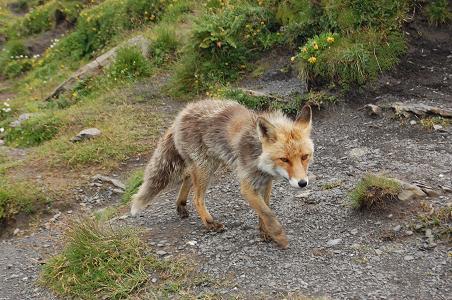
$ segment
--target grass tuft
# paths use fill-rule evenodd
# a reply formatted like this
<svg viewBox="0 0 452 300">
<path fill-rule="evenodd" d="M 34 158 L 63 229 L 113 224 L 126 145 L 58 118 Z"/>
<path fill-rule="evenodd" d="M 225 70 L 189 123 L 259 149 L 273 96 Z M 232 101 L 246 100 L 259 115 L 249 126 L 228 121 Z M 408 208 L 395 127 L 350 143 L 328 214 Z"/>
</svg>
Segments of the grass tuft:
<svg viewBox="0 0 452 300">
<path fill-rule="evenodd" d="M 159 287 L 155 285 L 150 287 L 154 294 L 169 295 L 178 291 L 183 285 L 182 277 L 186 274 L 187 270 L 182 263 L 160 260 L 150 253 L 145 243 L 139 238 L 137 230 L 130 228 L 119 228 L 115 229 L 105 224 L 89 219 L 83 219 L 70 225 L 66 233 L 67 243 L 61 254 L 50 259 L 42 268 L 40 282 L 60 296 L 81 299 L 126 299 L 137 293 L 144 284 L 148 283 L 150 272 L 161 279 Z"/>
<path fill-rule="evenodd" d="M 126 184 L 126 188 L 124 193 L 122 196 L 122 202 L 124 203 L 128 203 L 131 199 L 132 196 L 136 193 L 143 182 L 144 171 L 140 169 L 135 171 L 131 173 Z"/>
<path fill-rule="evenodd" d="M 360 209 L 383 208 L 387 204 L 397 199 L 397 196 L 401 189 L 400 183 L 393 179 L 382 176 L 370 174 L 367 174 L 361 179 L 353 190 L 349 194 L 349 201 L 351 206 L 356 209 Z"/>
<path fill-rule="evenodd" d="M 24 213 L 30 214 L 34 212 L 37 206 L 46 202 L 46 198 L 41 191 L 37 189 L 34 185 L 29 182 L 11 182 L 4 179 L 0 179 L 0 223 L 7 222 L 12 219 L 18 214 L 23 212 Z"/>
<path fill-rule="evenodd" d="M 445 0 L 435 0 L 425 7 L 425 15 L 426 13 L 429 23 L 429 24 L 437 26 L 450 22 L 452 18 L 452 14 L 449 8 L 449 1 Z"/>
</svg>

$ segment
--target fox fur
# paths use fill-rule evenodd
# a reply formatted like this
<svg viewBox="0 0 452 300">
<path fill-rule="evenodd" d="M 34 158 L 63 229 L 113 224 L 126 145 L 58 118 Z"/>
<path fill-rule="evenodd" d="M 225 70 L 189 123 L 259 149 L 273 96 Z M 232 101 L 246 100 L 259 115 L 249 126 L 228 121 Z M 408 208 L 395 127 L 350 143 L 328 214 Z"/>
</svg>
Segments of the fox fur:
<svg viewBox="0 0 452 300">
<path fill-rule="evenodd" d="M 188 217 L 186 206 L 189 193 L 192 189 L 194 205 L 204 225 L 209 229 L 219 231 L 223 229 L 223 225 L 215 221 L 205 206 L 204 197 L 210 179 L 215 171 L 222 165 L 228 166 L 236 175 L 240 182 L 241 193 L 258 215 L 261 233 L 265 240 L 274 240 L 281 248 L 286 248 L 288 244 L 286 234 L 269 205 L 272 182 L 276 177 L 284 177 L 293 187 L 305 187 L 308 183 L 308 168 L 314 152 L 314 145 L 310 137 L 312 113 L 310 106 L 304 106 L 297 118 L 293 121 L 279 111 L 259 113 L 250 110 L 235 102 L 224 100 L 205 100 L 189 104 L 179 113 L 174 122 L 160 140 L 145 170 L 144 181 L 138 192 L 133 197 L 130 214 L 135 215 L 146 207 L 154 197 L 172 182 L 182 182 L 176 202 L 177 212 L 182 217 Z"/>
</svg>

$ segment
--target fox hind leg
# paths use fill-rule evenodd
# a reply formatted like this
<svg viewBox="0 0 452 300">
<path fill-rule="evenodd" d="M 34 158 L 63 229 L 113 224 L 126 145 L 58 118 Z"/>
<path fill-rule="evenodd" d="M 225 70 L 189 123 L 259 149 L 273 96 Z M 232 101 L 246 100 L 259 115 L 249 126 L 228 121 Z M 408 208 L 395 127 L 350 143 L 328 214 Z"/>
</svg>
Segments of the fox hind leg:
<svg viewBox="0 0 452 300">
<path fill-rule="evenodd" d="M 191 168 L 191 177 L 193 186 L 194 194 L 193 201 L 195 205 L 197 211 L 203 223 L 207 229 L 215 231 L 220 231 L 224 230 L 223 224 L 215 222 L 213 218 L 206 208 L 204 199 L 207 187 L 209 182 L 209 178 L 214 172 L 216 168 L 211 168 L 211 170 L 206 171 L 206 169 L 195 166 Z"/>
<path fill-rule="evenodd" d="M 183 181 L 178 194 L 176 203 L 176 207 L 178 215 L 182 218 L 187 218 L 188 216 L 188 212 L 186 206 L 187 201 L 190 190 L 192 186 L 190 175 L 186 175 L 183 179 Z"/>
</svg>

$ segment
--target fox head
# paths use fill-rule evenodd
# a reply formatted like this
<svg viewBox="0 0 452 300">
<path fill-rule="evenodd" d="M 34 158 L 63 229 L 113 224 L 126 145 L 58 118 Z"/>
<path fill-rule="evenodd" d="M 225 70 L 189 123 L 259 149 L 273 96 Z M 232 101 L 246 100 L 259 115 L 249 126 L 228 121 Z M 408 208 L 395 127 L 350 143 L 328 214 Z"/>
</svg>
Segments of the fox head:
<svg viewBox="0 0 452 300">
<path fill-rule="evenodd" d="M 262 145 L 262 152 L 258 160 L 258 168 L 274 176 L 281 176 L 289 181 L 291 186 L 302 188 L 308 186 L 308 175 L 307 175 L 309 164 L 313 157 L 314 147 L 313 142 L 310 137 L 312 113 L 311 108 L 306 104 L 293 122 L 281 113 L 272 113 L 260 116 L 257 121 L 257 132 Z"/>
</svg>

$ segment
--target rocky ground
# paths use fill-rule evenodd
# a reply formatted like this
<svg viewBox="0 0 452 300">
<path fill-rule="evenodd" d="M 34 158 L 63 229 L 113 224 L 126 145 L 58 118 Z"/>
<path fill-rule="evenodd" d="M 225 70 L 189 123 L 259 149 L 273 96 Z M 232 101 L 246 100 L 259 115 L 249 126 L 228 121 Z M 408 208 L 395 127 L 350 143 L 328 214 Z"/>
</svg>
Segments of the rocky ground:
<svg viewBox="0 0 452 300">
<path fill-rule="evenodd" d="M 227 227 L 223 233 L 211 233 L 204 230 L 191 204 L 189 218 L 180 221 L 175 209 L 175 191 L 169 191 L 160 195 L 151 206 L 137 218 L 130 218 L 125 211 L 124 216 L 114 220 L 113 224 L 138 226 L 150 230 L 149 244 L 163 257 L 188 257 L 197 263 L 198 272 L 206 273 L 216 283 L 199 287 L 196 293 L 213 293 L 225 299 L 235 295 L 245 298 L 273 298 L 288 295 L 324 296 L 334 299 L 452 299 L 452 269 L 451 246 L 445 239 L 436 239 L 431 231 L 421 228 L 416 217 L 421 210 L 420 202 L 413 202 L 375 213 L 357 212 L 346 206 L 347 193 L 366 172 L 382 172 L 409 182 L 418 181 L 430 186 L 439 194 L 423 199 L 429 207 L 451 207 L 452 195 L 439 186 L 450 187 L 452 180 L 452 142 L 450 130 L 429 130 L 422 127 L 417 117 L 400 120 L 388 109 L 378 118 L 370 118 L 362 108 L 367 103 L 395 102 L 434 104 L 451 109 L 452 50 L 446 41 L 451 37 L 438 34 L 417 35 L 420 30 L 413 25 L 407 29 L 416 43 L 397 70 L 381 78 L 376 86 L 346 102 L 315 112 L 313 137 L 316 146 L 315 159 L 311 168 L 311 183 L 307 189 L 297 190 L 282 181 L 275 182 L 271 205 L 288 234 L 290 247 L 282 252 L 272 243 L 261 242 L 257 228 L 257 217 L 240 195 L 237 180 L 226 172 L 221 172 L 209 188 L 206 201 L 210 212 Z M 52 295 L 35 284 L 39 267 L 43 260 L 58 250 L 61 241 L 60 236 L 66 220 L 74 218 L 74 214 L 67 211 L 29 232 L 19 232 L 18 236 L 0 241 L 0 299 L 54 299 Z M 118 202 L 120 197 L 113 186 L 93 181 L 92 185 L 75 191 L 74 202 L 90 211 Z M 161 106 L 176 110 L 181 104 L 167 102 Z M 143 165 L 146 161 L 142 159 L 133 163 L 132 167 Z"/>
</svg>

